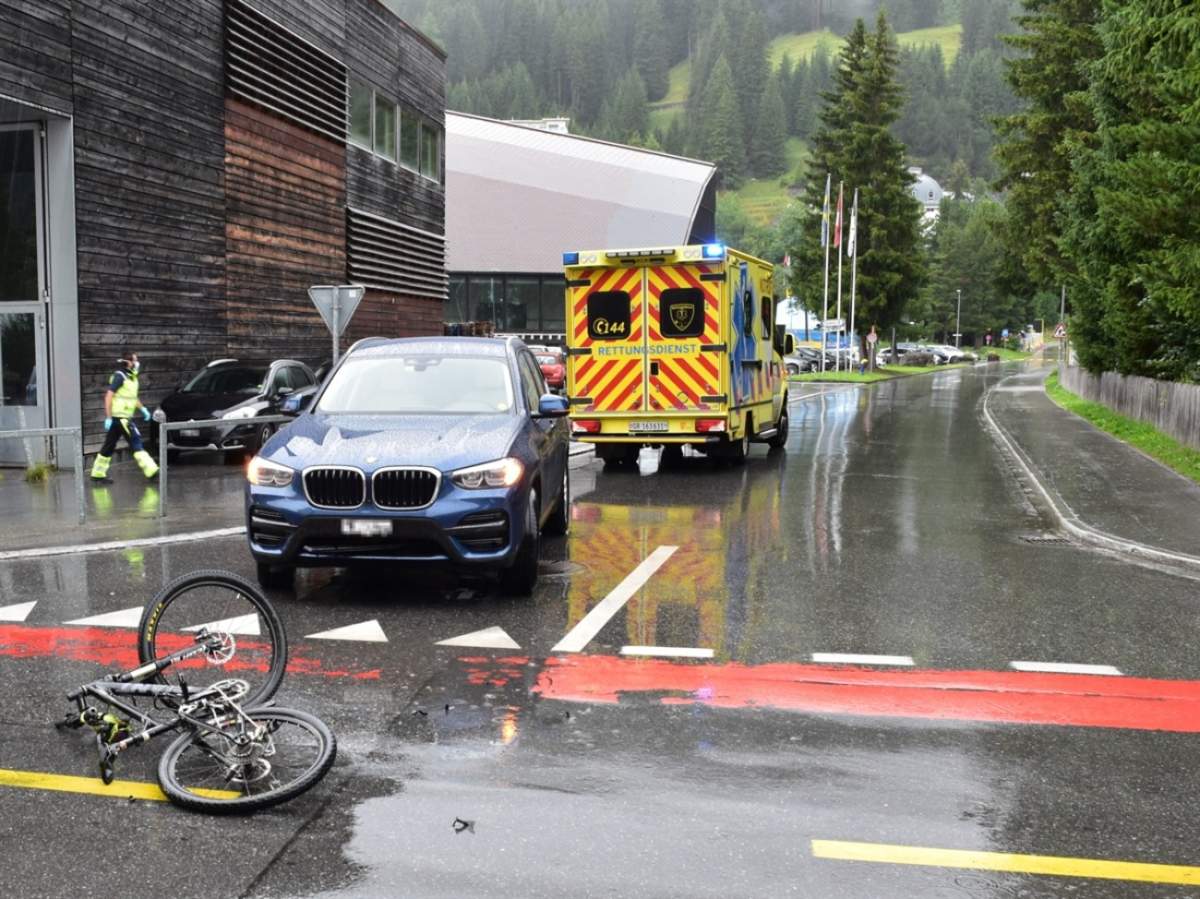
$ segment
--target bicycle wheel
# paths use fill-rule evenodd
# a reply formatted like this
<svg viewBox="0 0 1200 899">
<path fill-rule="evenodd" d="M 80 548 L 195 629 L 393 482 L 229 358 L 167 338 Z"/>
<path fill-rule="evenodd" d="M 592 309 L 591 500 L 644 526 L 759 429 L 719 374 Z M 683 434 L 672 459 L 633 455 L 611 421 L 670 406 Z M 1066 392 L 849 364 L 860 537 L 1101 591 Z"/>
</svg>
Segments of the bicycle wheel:
<svg viewBox="0 0 1200 899">
<path fill-rule="evenodd" d="M 221 636 L 221 651 L 206 653 L 172 665 L 152 679 L 159 682 L 178 685 L 182 680 L 193 686 L 204 686 L 214 681 L 232 677 L 247 681 L 250 689 L 241 704 L 245 707 L 261 704 L 274 695 L 284 675 L 287 662 L 286 635 L 277 613 L 263 594 L 247 581 L 229 572 L 203 569 L 181 577 L 166 585 L 146 606 L 139 627 L 139 658 L 143 665 L 194 644 L 202 629 Z"/>
<path fill-rule="evenodd" d="M 311 788 L 327 773 L 336 758 L 336 741 L 331 731 L 319 718 L 296 710 L 272 707 L 245 711 L 252 724 L 240 719 L 229 724 L 220 734 L 196 731 L 183 734 L 169 745 L 158 763 L 158 780 L 167 797 L 184 808 L 213 813 L 242 813 L 286 802 Z"/>
</svg>

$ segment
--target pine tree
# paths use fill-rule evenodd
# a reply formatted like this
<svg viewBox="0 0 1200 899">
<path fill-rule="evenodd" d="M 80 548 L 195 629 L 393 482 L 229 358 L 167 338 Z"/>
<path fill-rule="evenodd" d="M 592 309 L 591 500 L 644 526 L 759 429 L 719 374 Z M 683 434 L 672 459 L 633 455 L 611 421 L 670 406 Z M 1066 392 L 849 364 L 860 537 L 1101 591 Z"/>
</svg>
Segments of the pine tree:
<svg viewBox="0 0 1200 899">
<path fill-rule="evenodd" d="M 727 188 L 737 187 L 745 175 L 746 165 L 744 132 L 730 66 L 723 55 L 717 60 L 705 91 L 700 117 L 703 124 L 702 154 L 704 158 L 716 164 L 721 174 L 722 185 Z"/>
<path fill-rule="evenodd" d="M 751 151 L 751 161 L 755 177 L 762 178 L 776 177 L 786 171 L 786 114 L 780 89 L 779 76 L 770 77 L 757 109 Z"/>
<path fill-rule="evenodd" d="M 1086 97 L 1096 121 L 1095 137 L 1072 140 L 1073 176 L 1062 247 L 1076 269 L 1071 282 L 1073 334 L 1082 364 L 1093 371 L 1109 370 L 1172 379 L 1200 380 L 1200 227 L 1195 216 L 1200 203 L 1200 6 L 1185 0 L 1133 0 L 1120 4 L 1106 4 L 1098 29 L 1103 55 L 1088 70 L 1091 80 Z"/>
<path fill-rule="evenodd" d="M 618 82 L 611 98 L 606 119 L 606 124 L 610 135 L 614 140 L 625 141 L 633 134 L 647 134 L 649 123 L 646 90 L 637 68 L 631 68 Z"/>
<path fill-rule="evenodd" d="M 661 99 L 668 92 L 670 63 L 667 50 L 666 21 L 659 0 L 640 0 L 634 16 L 635 28 L 633 51 L 634 64 L 643 80 L 648 100 L 652 102 Z"/>
</svg>

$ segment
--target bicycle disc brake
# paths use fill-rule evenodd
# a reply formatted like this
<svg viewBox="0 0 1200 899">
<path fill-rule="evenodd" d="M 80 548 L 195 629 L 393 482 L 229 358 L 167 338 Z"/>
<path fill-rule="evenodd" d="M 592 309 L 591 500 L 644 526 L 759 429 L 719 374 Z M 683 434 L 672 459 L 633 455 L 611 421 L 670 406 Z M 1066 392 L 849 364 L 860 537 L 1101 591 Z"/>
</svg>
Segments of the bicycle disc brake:
<svg viewBox="0 0 1200 899">
<path fill-rule="evenodd" d="M 210 639 L 205 646 L 205 658 L 209 664 L 214 666 L 226 664 L 232 658 L 236 651 L 236 640 L 231 632 L 224 631 L 210 633 Z"/>
</svg>

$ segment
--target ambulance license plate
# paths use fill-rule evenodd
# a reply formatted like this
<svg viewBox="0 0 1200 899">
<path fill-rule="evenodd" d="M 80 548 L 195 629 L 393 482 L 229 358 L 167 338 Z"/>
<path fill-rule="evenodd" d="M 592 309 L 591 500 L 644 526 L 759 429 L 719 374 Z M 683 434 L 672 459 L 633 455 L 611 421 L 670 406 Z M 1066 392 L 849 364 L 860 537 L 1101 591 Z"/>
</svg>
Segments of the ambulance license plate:
<svg viewBox="0 0 1200 899">
<path fill-rule="evenodd" d="M 341 533 L 346 536 L 374 537 L 391 536 L 393 528 L 390 520 L 351 519 L 342 519 L 341 524 Z"/>
<path fill-rule="evenodd" d="M 669 431 L 669 424 L 665 421 L 632 421 L 629 426 L 630 433 L 660 433 Z"/>
</svg>

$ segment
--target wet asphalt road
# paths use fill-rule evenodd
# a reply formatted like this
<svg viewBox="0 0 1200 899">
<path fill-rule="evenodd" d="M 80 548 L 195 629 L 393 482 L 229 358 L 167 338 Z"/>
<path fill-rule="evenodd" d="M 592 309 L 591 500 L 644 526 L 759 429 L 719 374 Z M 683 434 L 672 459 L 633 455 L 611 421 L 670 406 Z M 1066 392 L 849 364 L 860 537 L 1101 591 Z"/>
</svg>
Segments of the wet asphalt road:
<svg viewBox="0 0 1200 899">
<path fill-rule="evenodd" d="M 980 422 L 979 399 L 1003 374 L 994 366 L 885 383 L 870 389 L 819 388 L 792 406 L 792 434 L 785 453 L 758 448 L 743 468 L 715 468 L 697 457 L 660 471 L 655 453 L 643 453 L 640 472 L 606 472 L 592 458 L 575 459 L 572 535 L 546 543 L 544 577 L 530 600 L 499 598 L 488 584 L 404 571 L 304 572 L 294 595 L 274 594 L 297 657 L 319 660 L 323 674 L 292 674 L 278 699 L 323 716 L 339 736 L 339 760 L 329 778 L 297 801 L 249 818 L 213 819 L 154 802 L 0 786 L 0 896 L 724 896 L 901 897 L 1200 896 L 1200 888 L 817 858 L 813 839 L 1184 865 L 1200 865 L 1196 733 L 1147 725 L 1120 699 L 1136 678 L 1152 701 L 1171 682 L 1199 680 L 1196 582 L 1059 541 Z M 87 776 L 96 769 L 87 743 L 49 729 L 65 689 L 103 670 L 94 662 L 14 648 L 18 628 L 56 628 L 71 619 L 140 605 L 166 579 L 202 566 L 253 574 L 241 537 L 0 564 L 0 606 L 37 600 L 33 613 L 0 641 L 0 768 Z M 660 545 L 676 550 L 578 654 L 551 651 L 619 582 Z M 1077 687 L 1005 670 L 1016 660 L 1113 665 L 1125 678 L 1093 678 Z M 819 652 L 912 657 L 911 669 L 815 666 Z M 621 657 L 622 646 L 709 649 L 712 659 L 680 662 Z M 500 626 L 520 649 L 450 648 L 436 642 Z M 311 640 L 308 635 L 374 619 L 387 643 Z M 122 758 L 121 778 L 154 781 L 155 745 Z M 1060 699 L 1059 713 L 1080 723 L 1045 723 L 1038 716 Z M 1104 726 L 1083 720 L 1105 689 Z M 912 676 L 938 682 L 931 691 L 912 690 Z M 982 671 L 968 688 L 946 680 Z"/>
</svg>

